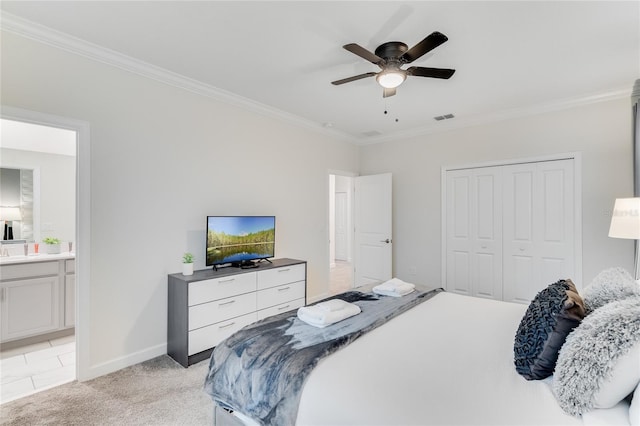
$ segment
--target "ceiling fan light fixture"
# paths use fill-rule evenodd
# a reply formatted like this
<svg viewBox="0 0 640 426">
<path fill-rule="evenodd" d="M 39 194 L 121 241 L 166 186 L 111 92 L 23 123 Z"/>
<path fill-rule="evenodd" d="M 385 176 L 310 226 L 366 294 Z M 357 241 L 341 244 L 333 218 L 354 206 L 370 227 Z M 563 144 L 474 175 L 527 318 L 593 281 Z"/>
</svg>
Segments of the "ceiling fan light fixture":
<svg viewBox="0 0 640 426">
<path fill-rule="evenodd" d="M 397 87 L 405 81 L 406 77 L 406 73 L 402 70 L 393 70 L 383 71 L 379 73 L 376 77 L 376 79 L 381 86 L 389 89 Z"/>
</svg>

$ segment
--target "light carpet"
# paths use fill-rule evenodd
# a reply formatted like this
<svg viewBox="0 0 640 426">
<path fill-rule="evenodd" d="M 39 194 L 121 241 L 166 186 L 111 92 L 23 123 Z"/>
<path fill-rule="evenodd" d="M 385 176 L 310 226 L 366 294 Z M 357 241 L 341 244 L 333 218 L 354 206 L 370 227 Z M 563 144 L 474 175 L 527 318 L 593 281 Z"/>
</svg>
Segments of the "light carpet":
<svg viewBox="0 0 640 426">
<path fill-rule="evenodd" d="M 85 382 L 73 382 L 10 402 L 0 405 L 0 425 L 7 425 L 213 425 L 213 404 L 208 395 L 203 392 L 203 386 L 208 366 L 208 359 L 186 369 L 165 355 Z"/>
</svg>

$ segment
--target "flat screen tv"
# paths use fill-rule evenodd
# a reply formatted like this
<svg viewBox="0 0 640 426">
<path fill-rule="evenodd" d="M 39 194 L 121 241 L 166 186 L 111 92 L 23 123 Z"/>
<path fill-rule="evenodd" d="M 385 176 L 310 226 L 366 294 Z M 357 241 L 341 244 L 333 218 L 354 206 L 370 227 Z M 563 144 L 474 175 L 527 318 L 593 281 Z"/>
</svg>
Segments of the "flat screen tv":
<svg viewBox="0 0 640 426">
<path fill-rule="evenodd" d="M 229 264 L 236 267 L 251 267 L 257 265 L 256 260 L 266 260 L 275 256 L 275 216 L 207 216 L 206 233 L 206 266 L 211 266 L 215 269 L 218 265 Z"/>
</svg>

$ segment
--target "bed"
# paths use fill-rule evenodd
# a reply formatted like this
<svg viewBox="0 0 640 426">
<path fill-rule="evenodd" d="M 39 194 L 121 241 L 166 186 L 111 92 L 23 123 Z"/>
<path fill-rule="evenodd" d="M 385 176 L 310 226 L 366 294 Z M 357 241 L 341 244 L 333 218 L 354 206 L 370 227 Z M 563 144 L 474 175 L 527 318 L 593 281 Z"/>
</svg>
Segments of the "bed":
<svg viewBox="0 0 640 426">
<path fill-rule="evenodd" d="M 638 403 L 631 405 L 633 389 L 640 380 L 640 343 L 634 340 L 628 343 L 620 357 L 627 359 L 626 371 L 619 372 L 626 380 L 624 394 L 619 401 L 612 401 L 607 408 L 590 408 L 580 415 L 570 414 L 559 403 L 557 385 L 553 376 L 540 380 L 526 380 L 514 369 L 514 340 L 529 309 L 524 305 L 471 297 L 441 291 L 357 338 L 345 347 L 321 359 L 305 379 L 294 418 L 297 425 L 618 425 L 639 424 Z M 264 424 L 243 412 L 243 406 L 230 406 L 216 398 L 214 388 L 204 388 L 213 397 L 217 424 Z M 632 302 L 624 309 L 634 311 L 640 324 L 640 286 L 634 281 L 623 290 Z M 418 287 L 423 293 L 432 290 Z M 633 328 L 634 337 L 640 332 Z M 610 368 L 604 375 L 612 375 Z M 565 362 L 561 356 L 557 362 Z"/>
</svg>

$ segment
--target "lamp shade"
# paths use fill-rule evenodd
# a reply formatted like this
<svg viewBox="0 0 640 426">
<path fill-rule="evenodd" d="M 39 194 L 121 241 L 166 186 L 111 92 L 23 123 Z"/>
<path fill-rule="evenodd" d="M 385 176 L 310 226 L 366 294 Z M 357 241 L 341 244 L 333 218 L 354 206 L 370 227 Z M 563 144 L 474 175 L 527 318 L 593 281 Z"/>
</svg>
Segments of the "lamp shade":
<svg viewBox="0 0 640 426">
<path fill-rule="evenodd" d="M 621 198 L 615 200 L 609 233 L 609 237 L 629 239 L 640 239 L 640 198 Z"/>
<path fill-rule="evenodd" d="M 20 220 L 22 219 L 20 209 L 19 207 L 0 207 L 0 220 L 9 221 Z"/>
</svg>

